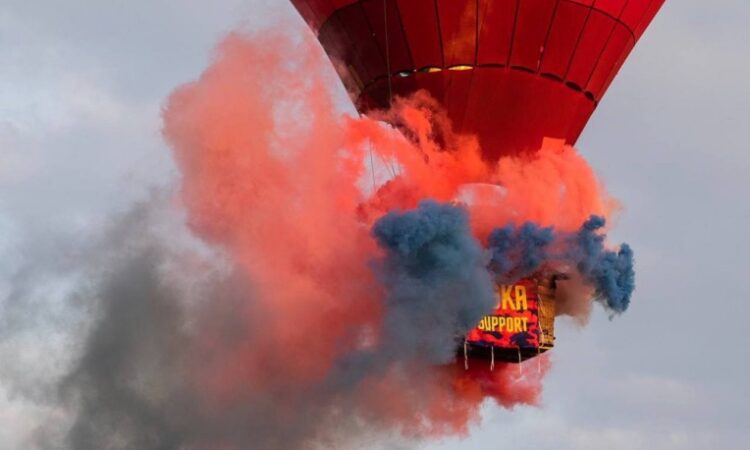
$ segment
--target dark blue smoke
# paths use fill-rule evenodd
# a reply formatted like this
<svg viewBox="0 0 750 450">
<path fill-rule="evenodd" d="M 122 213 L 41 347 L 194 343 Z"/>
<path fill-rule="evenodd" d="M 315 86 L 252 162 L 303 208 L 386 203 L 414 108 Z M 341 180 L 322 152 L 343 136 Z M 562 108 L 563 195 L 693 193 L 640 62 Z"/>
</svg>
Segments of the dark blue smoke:
<svg viewBox="0 0 750 450">
<path fill-rule="evenodd" d="M 426 358 L 432 362 L 441 363 L 452 360 L 456 336 L 462 336 L 493 308 L 495 301 L 494 284 L 486 267 L 486 253 L 471 233 L 467 212 L 461 207 L 424 200 L 415 210 L 404 212 L 391 212 L 375 223 L 372 233 L 385 253 L 384 258 L 375 263 L 375 272 L 387 291 L 383 338 L 383 346 L 396 357 L 413 358 Z"/>
<path fill-rule="evenodd" d="M 518 227 L 508 226 L 494 230 L 489 237 L 487 250 L 483 249 L 470 231 L 468 213 L 461 207 L 427 200 L 411 211 L 389 213 L 375 223 L 371 233 L 384 251 L 383 257 L 373 262 L 373 268 L 386 292 L 380 347 L 359 356 L 367 360 L 396 359 L 406 360 L 425 359 L 432 363 L 444 363 L 452 360 L 456 337 L 464 336 L 495 304 L 495 282 L 507 283 L 562 264 L 575 267 L 595 290 L 597 300 L 613 312 L 619 313 L 627 310 L 634 287 L 633 255 L 629 246 L 623 245 L 618 252 L 604 248 L 603 217 L 591 216 L 577 233 L 559 233 L 529 222 Z"/>
<path fill-rule="evenodd" d="M 577 233 L 569 234 L 555 232 L 552 228 L 543 228 L 528 222 L 518 227 L 511 225 L 496 229 L 489 236 L 488 243 L 491 259 L 488 267 L 498 282 L 510 283 L 544 269 L 545 265 L 553 265 L 557 263 L 569 264 L 575 267 L 589 284 L 595 288 L 596 299 L 602 303 L 612 312 L 621 313 L 628 308 L 635 285 L 635 278 L 633 252 L 627 244 L 623 244 L 617 252 L 605 249 L 604 243 L 606 236 L 600 232 L 605 224 L 605 218 L 593 216 L 585 222 Z"/>
<path fill-rule="evenodd" d="M 635 276 L 633 252 L 627 244 L 623 244 L 618 251 L 606 250 L 604 246 L 605 235 L 599 233 L 605 224 L 605 219 L 598 216 L 593 216 L 582 225 L 582 227 L 574 237 L 570 238 L 570 243 L 567 253 L 567 258 L 576 264 L 578 271 L 595 287 L 597 299 L 603 302 L 612 312 L 621 313 L 628 308 L 632 294 L 635 288 Z"/>
<path fill-rule="evenodd" d="M 548 248 L 555 238 L 553 229 L 540 227 L 533 223 L 528 222 L 517 228 L 511 225 L 496 229 L 489 235 L 488 244 L 491 255 L 489 269 L 495 274 L 498 281 L 504 283 L 509 283 L 534 273 L 549 259 Z"/>
</svg>

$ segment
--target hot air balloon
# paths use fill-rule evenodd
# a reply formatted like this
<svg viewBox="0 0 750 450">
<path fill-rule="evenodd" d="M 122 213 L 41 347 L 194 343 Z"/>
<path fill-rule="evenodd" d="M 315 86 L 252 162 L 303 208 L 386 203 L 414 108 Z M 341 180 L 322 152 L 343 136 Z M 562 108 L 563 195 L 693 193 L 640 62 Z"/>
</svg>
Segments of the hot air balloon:
<svg viewBox="0 0 750 450">
<path fill-rule="evenodd" d="M 360 113 L 386 108 L 396 96 L 405 96 L 425 89 L 446 111 L 456 131 L 478 136 L 483 158 L 491 162 L 503 156 L 539 150 L 546 138 L 573 146 L 625 60 L 663 4 L 665 0 L 291 0 L 318 37 Z M 498 308 L 465 337 L 464 356 L 519 362 L 551 348 L 554 341 L 554 280 L 546 276 L 522 280 L 511 286 L 498 286 L 499 298 Z"/>
<path fill-rule="evenodd" d="M 623 63 L 665 0 L 292 0 L 293 4 L 317 34 L 320 42 L 332 60 L 360 112 L 365 113 L 374 108 L 386 108 L 395 96 L 404 96 L 424 88 L 444 106 L 457 131 L 477 134 L 485 158 L 491 161 L 501 156 L 540 148 L 544 138 L 552 138 L 574 144 Z"/>
</svg>

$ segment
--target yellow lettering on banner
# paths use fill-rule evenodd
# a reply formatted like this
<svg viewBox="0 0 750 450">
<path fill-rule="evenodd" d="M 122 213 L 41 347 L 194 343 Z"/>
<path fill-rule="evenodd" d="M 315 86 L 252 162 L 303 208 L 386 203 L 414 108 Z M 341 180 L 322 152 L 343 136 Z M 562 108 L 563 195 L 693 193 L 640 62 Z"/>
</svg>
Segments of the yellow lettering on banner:
<svg viewBox="0 0 750 450">
<path fill-rule="evenodd" d="M 489 332 L 494 331 L 515 333 L 524 331 L 528 331 L 528 317 L 513 317 L 491 316 L 486 316 L 478 323 L 477 327 L 479 330 Z"/>
<path fill-rule="evenodd" d="M 507 286 L 503 285 L 500 286 L 501 290 L 501 309 L 515 309 L 512 297 L 511 296 L 511 290 L 512 286 Z"/>
<path fill-rule="evenodd" d="M 524 310 L 524 311 L 528 309 L 527 294 L 525 286 L 519 285 L 515 287 L 516 310 Z"/>
</svg>

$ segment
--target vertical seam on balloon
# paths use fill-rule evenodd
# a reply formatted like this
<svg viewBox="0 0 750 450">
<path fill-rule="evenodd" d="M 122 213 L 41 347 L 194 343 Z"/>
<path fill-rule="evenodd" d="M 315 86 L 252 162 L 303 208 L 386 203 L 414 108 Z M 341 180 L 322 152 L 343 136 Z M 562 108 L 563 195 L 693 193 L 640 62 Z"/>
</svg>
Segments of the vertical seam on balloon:
<svg viewBox="0 0 750 450">
<path fill-rule="evenodd" d="M 506 68 L 510 67 L 515 38 L 515 34 L 516 32 L 518 19 L 520 10 L 521 0 L 516 0 L 516 8 L 514 18 L 513 28 L 511 34 L 510 44 L 506 64 Z"/>
<path fill-rule="evenodd" d="M 585 93 L 586 92 L 596 70 L 601 62 L 602 57 L 608 46 L 617 28 L 618 22 L 619 21 L 615 20 L 605 43 L 595 61 L 596 61 L 586 81 L 582 87 Z M 624 5 L 617 17 L 617 20 L 621 18 L 630 1 L 631 0 L 626 0 Z M 591 93 L 593 96 L 594 94 L 592 91 Z"/>
<path fill-rule="evenodd" d="M 600 9 L 596 9 L 597 12 L 603 15 L 608 17 L 624 26 L 627 31 L 634 36 L 633 30 L 618 17 L 611 14 L 605 11 Z M 591 8 L 591 6 L 586 6 L 581 4 L 574 0 L 561 0 L 561 2 L 567 2 L 565 3 L 581 6 L 579 7 Z M 660 0 L 655 0 L 658 1 Z M 624 14 L 624 9 L 623 12 Z"/>
<path fill-rule="evenodd" d="M 634 32 L 634 34 L 636 30 L 640 29 L 642 24 L 646 19 L 653 5 L 655 0 L 651 0 L 649 2 L 649 3 L 645 9 L 644 8 L 643 14 L 639 20 L 635 27 Z"/>
<path fill-rule="evenodd" d="M 602 86 L 600 98 L 604 96 L 603 95 L 609 87 L 607 83 L 609 81 L 610 85 L 613 80 L 616 73 L 623 64 L 625 60 L 629 54 L 634 48 L 638 40 L 631 36 L 632 42 L 633 40 L 633 45 L 630 50 L 621 54 L 616 63 L 610 70 Z"/>
<path fill-rule="evenodd" d="M 413 56 L 409 40 L 408 40 L 400 10 L 399 4 L 398 0 L 394 1 L 396 13 L 398 17 L 402 35 L 402 39 L 406 45 L 407 52 L 412 70 L 416 70 L 417 68 Z"/>
<path fill-rule="evenodd" d="M 441 27 L 440 22 L 440 17 L 439 13 L 438 0 L 433 0 L 436 21 L 436 25 L 438 36 L 438 40 L 440 47 L 440 56 L 441 60 L 440 67 L 445 69 L 445 60 L 443 40 Z"/>
<path fill-rule="evenodd" d="M 477 0 L 478 7 L 477 8 L 477 42 L 475 56 L 475 66 L 479 65 L 478 57 L 479 47 L 480 43 L 479 38 L 482 32 L 483 27 L 486 19 L 487 9 L 489 4 L 486 0 L 484 3 L 484 10 L 480 12 L 479 3 L 482 0 Z"/>
<path fill-rule="evenodd" d="M 441 52 L 441 66 L 444 70 L 446 67 L 445 48 L 443 40 L 440 17 L 438 0 L 435 0 L 434 3 L 435 7 L 436 19 L 436 24 L 438 28 L 439 37 Z M 441 73 L 440 76 L 444 78 L 447 82 L 444 84 L 443 95 L 443 102 L 447 96 L 451 86 L 453 78 L 449 76 L 445 78 L 445 75 Z"/>
<path fill-rule="evenodd" d="M 479 37 L 480 27 L 480 0 L 476 0 L 475 5 L 476 3 L 475 15 L 476 13 L 475 22 L 475 47 L 473 67 L 478 64 Z"/>
<path fill-rule="evenodd" d="M 635 34 L 635 28 L 632 29 L 625 22 L 620 22 L 629 30 L 633 44 L 630 50 L 622 54 L 618 59 L 616 64 L 610 70 L 602 86 L 601 93 L 603 95 L 612 83 L 617 72 L 620 69 L 628 55 L 633 51 L 638 41 L 638 38 Z M 639 27 L 646 16 L 647 12 L 653 4 L 654 0 L 650 0 L 649 5 L 644 10 L 643 14 L 635 27 Z"/>
<path fill-rule="evenodd" d="M 384 32 L 386 52 L 386 60 L 387 82 L 389 94 L 388 102 L 389 108 L 393 99 L 392 90 L 391 66 L 390 64 L 390 48 L 388 32 L 388 25 L 387 0 L 383 0 L 384 27 Z"/>
<path fill-rule="evenodd" d="M 359 6 L 367 24 L 369 32 L 373 39 L 376 48 L 377 48 L 383 63 L 387 64 L 382 50 L 373 28 L 366 10 L 364 8 L 362 1 L 358 1 L 356 5 Z M 378 77 L 376 74 L 372 79 L 373 83 Z M 346 31 L 353 43 L 353 40 L 347 29 Z M 337 10 L 337 12 L 341 10 Z"/>
<path fill-rule="evenodd" d="M 566 81 L 576 55 L 590 18 L 592 14 L 596 0 L 592 4 L 588 6 L 588 12 L 583 25 L 576 40 L 576 43 L 571 54 L 566 70 L 562 77 L 562 79 Z"/>
<path fill-rule="evenodd" d="M 479 20 L 479 0 L 476 0 L 475 5 L 476 24 L 475 49 L 475 60 L 469 75 L 470 79 L 468 85 L 463 111 L 461 115 L 461 121 L 458 125 L 462 128 L 465 121 L 466 114 L 473 87 L 473 79 L 477 70 L 477 58 L 479 38 L 478 32 Z"/>
<path fill-rule="evenodd" d="M 557 0 L 553 10 L 552 14 L 546 35 L 544 41 L 541 54 L 539 58 L 536 70 L 537 74 L 540 72 L 544 57 L 546 54 L 546 50 L 551 33 L 557 14 L 561 0 Z"/>
</svg>

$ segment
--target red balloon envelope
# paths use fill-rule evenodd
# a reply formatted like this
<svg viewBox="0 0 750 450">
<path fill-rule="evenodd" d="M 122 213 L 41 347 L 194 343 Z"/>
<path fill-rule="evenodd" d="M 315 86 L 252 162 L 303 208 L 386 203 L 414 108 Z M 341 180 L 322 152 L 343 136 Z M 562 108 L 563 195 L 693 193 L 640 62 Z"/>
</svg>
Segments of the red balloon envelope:
<svg viewBox="0 0 750 450">
<path fill-rule="evenodd" d="M 479 137 L 485 158 L 491 160 L 503 155 L 539 148 L 545 136 L 574 144 L 594 110 L 626 58 L 665 0 L 291 0 L 315 31 L 350 92 L 360 113 L 387 106 L 395 95 L 404 96 L 421 89 L 427 90 L 444 106 L 458 131 L 475 133 Z"/>
</svg>

